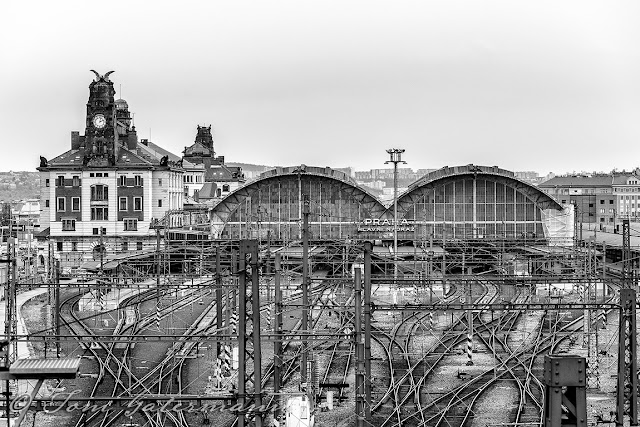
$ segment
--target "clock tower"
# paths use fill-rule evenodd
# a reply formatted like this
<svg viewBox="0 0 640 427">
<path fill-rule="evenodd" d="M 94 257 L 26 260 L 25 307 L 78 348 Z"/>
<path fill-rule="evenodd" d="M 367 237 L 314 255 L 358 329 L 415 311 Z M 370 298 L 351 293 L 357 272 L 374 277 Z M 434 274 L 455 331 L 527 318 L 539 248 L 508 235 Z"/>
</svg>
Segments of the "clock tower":
<svg viewBox="0 0 640 427">
<path fill-rule="evenodd" d="M 101 76 L 97 71 L 90 70 L 97 76 L 89 86 L 90 95 L 87 104 L 86 126 L 85 133 L 85 149 L 84 164 L 91 167 L 103 167 L 114 166 L 118 155 L 118 133 L 116 129 L 116 109 L 114 97 L 115 90 L 109 76 L 113 71 L 108 72 Z"/>
</svg>

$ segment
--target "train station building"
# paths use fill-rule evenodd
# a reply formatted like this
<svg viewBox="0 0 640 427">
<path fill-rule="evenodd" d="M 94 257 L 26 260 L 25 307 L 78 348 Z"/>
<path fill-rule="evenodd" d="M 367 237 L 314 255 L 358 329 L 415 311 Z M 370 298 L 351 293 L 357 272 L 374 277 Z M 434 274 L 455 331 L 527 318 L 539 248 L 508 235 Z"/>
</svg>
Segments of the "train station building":
<svg viewBox="0 0 640 427">
<path fill-rule="evenodd" d="M 495 167 L 467 165 L 456 167 L 446 167 L 427 174 L 398 196 L 397 232 L 399 241 L 424 243 L 430 241 L 482 239 L 487 240 L 503 239 L 536 241 L 543 245 L 562 246 L 572 244 L 574 229 L 573 206 L 560 204 L 555 199 L 529 184 L 516 178 L 514 173 Z M 256 238 L 286 242 L 300 239 L 304 194 L 309 197 L 310 240 L 363 239 L 385 242 L 393 239 L 394 227 L 393 201 L 385 204 L 349 176 L 334 169 L 301 165 L 296 167 L 277 168 L 266 172 L 230 194 L 213 208 L 211 214 L 211 228 L 213 238 L 233 239 Z"/>
</svg>

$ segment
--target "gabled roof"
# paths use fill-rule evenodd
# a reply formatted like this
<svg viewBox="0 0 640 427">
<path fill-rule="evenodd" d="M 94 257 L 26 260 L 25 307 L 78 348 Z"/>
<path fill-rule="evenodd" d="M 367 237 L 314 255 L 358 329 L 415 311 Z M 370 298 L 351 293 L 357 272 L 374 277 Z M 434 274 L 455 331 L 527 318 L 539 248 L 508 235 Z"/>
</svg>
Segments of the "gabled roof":
<svg viewBox="0 0 640 427">
<path fill-rule="evenodd" d="M 203 186 L 198 192 L 198 198 L 199 200 L 204 199 L 208 199 L 217 198 L 216 193 L 217 187 L 216 183 L 212 182 L 205 182 Z"/>
<path fill-rule="evenodd" d="M 159 166 L 162 157 L 167 156 L 168 160 L 172 162 L 177 162 L 181 160 L 179 157 L 162 148 L 148 141 L 147 145 L 138 142 L 136 149 L 130 150 L 123 146 L 119 147 L 118 152 L 118 156 L 115 160 L 115 167 L 133 167 L 150 168 L 154 166 Z M 84 158 L 86 153 L 88 153 L 88 148 L 83 147 L 70 150 L 48 161 L 47 167 L 66 167 L 79 168 L 84 166 Z M 107 161 L 107 157 L 102 157 L 106 167 Z"/>
<path fill-rule="evenodd" d="M 244 181 L 244 177 L 242 173 L 242 169 L 239 167 L 229 167 L 223 164 L 218 165 L 212 165 L 205 173 L 205 182 L 229 182 Z"/>
<path fill-rule="evenodd" d="M 538 187 L 543 188 L 566 187 L 610 187 L 613 181 L 613 177 L 609 175 L 604 175 L 602 176 L 564 176 L 552 178 L 538 185 Z"/>
<path fill-rule="evenodd" d="M 185 156 L 189 156 L 195 154 L 205 156 L 210 156 L 212 155 L 212 151 L 207 147 L 206 147 L 201 143 L 197 142 L 190 146 L 191 147 L 186 147 L 184 151 Z"/>
<path fill-rule="evenodd" d="M 181 157 L 178 156 L 155 144 L 149 141 L 145 143 L 138 143 L 138 149 L 144 151 L 151 153 L 155 153 L 155 155 L 159 161 L 162 156 L 168 156 L 168 160 L 175 162 L 181 161 Z"/>
</svg>

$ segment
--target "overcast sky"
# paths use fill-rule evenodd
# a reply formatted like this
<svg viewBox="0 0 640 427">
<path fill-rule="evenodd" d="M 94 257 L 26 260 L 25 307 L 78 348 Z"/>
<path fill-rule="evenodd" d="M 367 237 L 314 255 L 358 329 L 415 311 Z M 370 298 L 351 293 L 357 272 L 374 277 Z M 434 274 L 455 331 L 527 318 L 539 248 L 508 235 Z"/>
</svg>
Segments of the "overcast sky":
<svg viewBox="0 0 640 427">
<path fill-rule="evenodd" d="M 640 165 L 640 1 L 610 1 L 342 1 L 295 1 L 145 2 L 4 1 L 0 9 L 0 170 L 35 170 L 40 155 L 50 158 L 70 149 L 70 131 L 83 131 L 92 68 L 102 73 L 111 70 L 118 96 L 128 100 L 140 138 L 147 138 L 177 154 L 193 142 L 197 124 L 213 125 L 216 152 L 230 161 L 272 165 L 354 166 L 358 171 L 385 167 L 386 148 L 404 148 L 407 166 L 416 169 L 470 164 L 495 165 L 513 171 L 534 170 L 543 174 L 563 171 L 629 169 Z"/>
</svg>

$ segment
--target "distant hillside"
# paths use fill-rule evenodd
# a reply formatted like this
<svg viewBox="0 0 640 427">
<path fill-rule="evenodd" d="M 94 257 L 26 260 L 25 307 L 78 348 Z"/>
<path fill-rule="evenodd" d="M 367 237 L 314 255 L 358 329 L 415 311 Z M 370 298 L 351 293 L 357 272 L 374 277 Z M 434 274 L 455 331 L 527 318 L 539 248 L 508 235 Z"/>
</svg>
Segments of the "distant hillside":
<svg viewBox="0 0 640 427">
<path fill-rule="evenodd" d="M 0 201 L 5 202 L 27 199 L 39 198 L 40 194 L 40 183 L 39 172 L 28 172 L 24 171 L 16 172 L 11 171 L 9 172 L 0 172 Z"/>
</svg>

